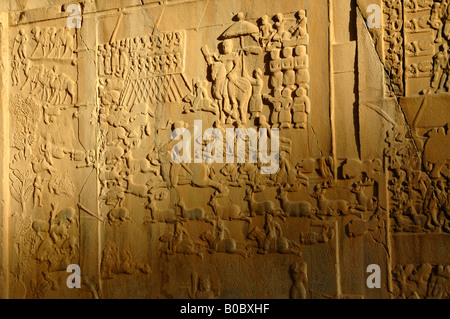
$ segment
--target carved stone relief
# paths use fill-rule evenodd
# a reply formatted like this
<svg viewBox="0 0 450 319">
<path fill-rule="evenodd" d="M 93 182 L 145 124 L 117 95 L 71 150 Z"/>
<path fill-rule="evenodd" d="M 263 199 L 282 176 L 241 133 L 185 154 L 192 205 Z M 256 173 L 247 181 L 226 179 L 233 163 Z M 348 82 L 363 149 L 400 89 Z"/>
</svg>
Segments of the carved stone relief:
<svg viewBox="0 0 450 319">
<path fill-rule="evenodd" d="M 3 193 L 1 252 L 7 262 L 2 265 L 5 298 L 180 298 L 203 299 L 230 298 L 448 298 L 448 245 L 450 236 L 448 127 L 449 13 L 448 1 L 382 1 L 381 52 L 361 47 L 372 40 L 351 19 L 346 29 L 359 30 L 350 42 L 366 54 L 341 54 L 339 29 L 344 22 L 325 0 L 309 1 L 187 1 L 144 1 L 139 8 L 126 0 L 121 5 L 83 1 L 81 27 L 69 27 L 65 5 L 45 13 L 44 7 L 9 12 L 0 22 L 2 53 L 1 97 L 4 179 L 9 189 Z M 382 88 L 368 92 L 360 82 L 339 93 L 339 73 L 351 73 L 359 82 L 375 63 L 386 72 L 377 75 Z M 67 265 L 81 265 L 81 289 L 66 289 Z M 380 265 L 382 288 L 373 290 L 366 285 L 368 264 Z M 410 262 L 406 253 L 420 238 L 437 249 L 429 253 L 418 253 Z M 355 136 L 356 145 L 339 138 L 338 130 L 346 130 Z M 338 71 L 342 55 L 356 71 Z M 359 151 L 348 155 L 337 151 L 348 146 Z M 358 14 L 356 5 L 346 2 L 352 17 Z M 341 114 L 352 113 L 352 122 L 342 121 Z M 363 148 L 370 148 L 373 156 L 364 156 Z M 189 138 L 189 148 L 179 144 Z M 373 146 L 373 135 L 381 141 Z"/>
</svg>

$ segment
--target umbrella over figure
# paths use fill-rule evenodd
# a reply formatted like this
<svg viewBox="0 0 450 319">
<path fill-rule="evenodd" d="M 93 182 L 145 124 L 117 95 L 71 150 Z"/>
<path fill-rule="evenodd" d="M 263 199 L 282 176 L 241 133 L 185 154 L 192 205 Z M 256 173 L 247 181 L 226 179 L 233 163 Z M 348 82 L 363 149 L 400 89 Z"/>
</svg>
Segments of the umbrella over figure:
<svg viewBox="0 0 450 319">
<path fill-rule="evenodd" d="M 242 57 L 242 64 L 244 67 L 243 51 L 247 51 L 254 54 L 258 54 L 262 51 L 260 47 L 250 47 L 246 48 L 243 41 L 245 36 L 250 36 L 259 44 L 259 28 L 254 24 L 244 20 L 244 14 L 245 13 L 241 12 L 236 15 L 238 21 L 234 23 L 229 27 L 220 35 L 218 39 L 221 40 L 239 38 L 240 48 L 239 53 Z"/>
</svg>

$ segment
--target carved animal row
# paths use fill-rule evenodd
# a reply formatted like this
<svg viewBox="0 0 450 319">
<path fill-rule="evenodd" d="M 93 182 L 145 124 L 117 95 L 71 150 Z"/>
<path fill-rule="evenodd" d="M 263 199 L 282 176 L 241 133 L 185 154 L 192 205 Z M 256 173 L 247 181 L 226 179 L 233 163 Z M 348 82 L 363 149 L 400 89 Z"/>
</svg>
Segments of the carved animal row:
<svg viewBox="0 0 450 319">
<path fill-rule="evenodd" d="M 26 89 L 41 100 L 56 105 L 61 105 L 67 103 L 74 105 L 77 100 L 77 87 L 75 82 L 65 73 L 60 73 L 58 67 L 54 66 L 50 71 L 43 65 L 34 65 L 28 60 L 24 71 L 25 77 L 25 81 L 20 89 Z"/>
</svg>

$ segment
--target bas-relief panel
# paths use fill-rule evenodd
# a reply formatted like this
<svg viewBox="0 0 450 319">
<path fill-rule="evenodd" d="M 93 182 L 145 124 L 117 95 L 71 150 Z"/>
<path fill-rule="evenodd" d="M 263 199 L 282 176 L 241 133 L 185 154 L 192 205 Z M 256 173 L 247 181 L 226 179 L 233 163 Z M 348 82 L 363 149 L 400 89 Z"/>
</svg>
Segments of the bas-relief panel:
<svg viewBox="0 0 450 319">
<path fill-rule="evenodd" d="M 390 242 L 403 235 L 446 235 L 450 230 L 448 211 L 448 156 L 435 151 L 446 141 L 448 127 L 435 128 L 424 137 L 422 149 L 405 124 L 381 133 L 386 136 L 384 154 L 367 162 L 352 158 L 337 159 L 332 152 L 333 131 L 330 123 L 346 125 L 330 117 L 329 70 L 323 68 L 329 61 L 328 8 L 326 1 L 265 3 L 256 8 L 198 1 L 147 6 L 86 14 L 81 29 L 67 28 L 65 18 L 10 26 L 9 144 L 10 216 L 9 222 L 10 296 L 31 298 L 78 297 L 197 298 L 269 298 L 424 297 L 443 298 L 448 285 L 447 263 L 425 261 L 412 265 L 396 257 Z M 418 2 L 419 9 L 386 3 L 390 26 L 384 28 L 391 45 L 384 59 L 392 62 L 392 85 L 397 96 L 435 86 L 438 94 L 445 90 L 445 70 L 437 69 L 438 43 L 427 51 L 415 31 L 409 35 L 400 20 L 428 7 Z M 218 135 L 205 137 L 207 128 L 217 128 L 225 137 L 227 128 L 269 130 L 269 142 L 278 136 L 269 129 L 279 129 L 279 168 L 275 173 L 265 175 L 263 162 L 249 163 L 252 144 L 246 144 L 244 155 L 231 163 L 213 162 L 217 154 L 229 154 L 234 149 L 213 147 Z M 202 163 L 175 163 L 170 153 L 178 141 L 172 140 L 172 131 L 185 128 L 193 138 L 193 159 L 203 158 Z M 82 289 L 66 289 L 67 265 L 84 265 L 92 260 L 99 268 L 82 274 Z M 367 262 L 379 263 L 384 273 L 382 291 L 374 293 L 365 287 Z M 431 67 L 425 84 L 408 78 L 409 63 L 424 59 L 425 53 L 431 56 Z M 96 85 L 95 106 L 90 105 L 83 93 L 88 85 Z M 355 264 L 345 258 L 350 248 L 360 251 Z M 361 282 L 353 286 L 342 282 L 354 272 Z M 447 39 L 444 24 L 432 42 Z M 196 135 L 195 120 L 202 120 L 201 135 Z M 94 148 L 84 141 L 87 135 L 97 142 Z M 219 17 L 213 15 L 218 5 L 225 12 Z M 182 18 L 189 11 L 199 19 Z"/>
</svg>

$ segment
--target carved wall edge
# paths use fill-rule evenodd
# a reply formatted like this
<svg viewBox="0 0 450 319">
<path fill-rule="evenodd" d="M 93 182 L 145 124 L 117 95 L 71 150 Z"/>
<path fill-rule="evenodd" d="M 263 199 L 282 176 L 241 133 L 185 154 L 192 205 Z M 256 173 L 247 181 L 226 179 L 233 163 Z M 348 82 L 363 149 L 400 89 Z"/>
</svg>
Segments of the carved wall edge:
<svg viewBox="0 0 450 319">
<path fill-rule="evenodd" d="M 8 37 L 9 21 L 7 12 L 0 12 L 0 67 L 2 71 L 0 77 L 0 156 L 1 160 L 0 181 L 0 272 L 0 298 L 8 298 L 9 292 L 9 255 L 8 251 L 10 234 L 9 229 L 10 205 L 9 182 L 9 154 L 10 148 L 8 134 L 9 136 L 9 78 L 10 70 Z"/>
</svg>

